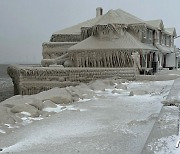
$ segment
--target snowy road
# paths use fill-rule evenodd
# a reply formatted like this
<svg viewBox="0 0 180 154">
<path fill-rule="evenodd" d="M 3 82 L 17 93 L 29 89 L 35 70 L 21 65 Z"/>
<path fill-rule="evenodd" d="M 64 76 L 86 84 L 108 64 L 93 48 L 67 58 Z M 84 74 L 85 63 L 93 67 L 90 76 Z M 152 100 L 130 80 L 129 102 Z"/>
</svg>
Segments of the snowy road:
<svg viewBox="0 0 180 154">
<path fill-rule="evenodd" d="M 142 150 L 148 136 L 162 107 L 161 101 L 164 100 L 169 91 L 173 81 L 161 81 L 157 82 L 133 82 L 127 83 L 128 90 L 122 90 L 120 94 L 112 94 L 112 89 L 107 89 L 105 92 L 101 91 L 96 92 L 98 96 L 86 101 L 78 102 L 69 106 L 73 110 L 65 110 L 50 117 L 33 123 L 27 126 L 20 128 L 9 134 L 0 137 L 0 148 L 4 150 L 0 153 L 35 153 L 64 153 L 68 154 L 75 153 L 83 153 L 93 154 L 97 153 L 110 154 L 132 154 L 139 154 Z M 148 90 L 148 94 L 142 95 L 128 96 L 131 89 L 141 89 Z"/>
</svg>

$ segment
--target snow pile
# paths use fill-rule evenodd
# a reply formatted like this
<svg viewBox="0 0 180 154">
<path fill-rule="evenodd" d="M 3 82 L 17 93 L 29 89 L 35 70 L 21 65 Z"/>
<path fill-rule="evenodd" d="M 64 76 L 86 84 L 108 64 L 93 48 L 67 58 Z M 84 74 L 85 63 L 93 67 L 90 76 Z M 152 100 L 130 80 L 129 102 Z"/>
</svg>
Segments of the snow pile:
<svg viewBox="0 0 180 154">
<path fill-rule="evenodd" d="M 0 129 L 0 133 L 4 133 L 2 134 L 7 133 L 5 131 Z"/>
<path fill-rule="evenodd" d="M 156 141 L 153 141 L 155 142 L 149 144 L 148 147 L 152 150 L 150 151 L 154 151 L 155 154 L 179 154 L 180 152 L 180 146 L 178 146 L 178 138 L 180 139 L 178 136 L 174 135 L 170 136 L 161 138 Z M 154 148 L 155 146 L 155 150 Z"/>
<path fill-rule="evenodd" d="M 88 135 L 93 136 L 90 141 L 94 147 L 86 146 L 87 150 L 92 150 L 96 149 L 95 153 L 112 153 L 113 147 L 115 153 L 119 153 L 118 149 L 126 151 L 133 149 L 133 152 L 138 153 L 142 148 L 162 106 L 161 101 L 164 100 L 169 91 L 173 81 L 145 82 L 133 82 L 123 81 L 119 79 L 106 79 L 101 81 L 97 80 L 88 84 L 81 84 L 75 87 L 59 88 L 55 88 L 45 92 L 30 96 L 16 96 L 7 100 L 0 104 L 0 106 L 6 115 L 6 119 L 0 125 L 0 135 L 6 139 L 1 144 L 2 152 L 18 152 L 31 151 L 36 148 L 43 147 L 50 148 L 52 144 L 60 149 L 65 150 L 72 147 L 76 147 L 80 151 L 85 148 L 84 143 L 89 143 Z M 71 100 L 75 102 L 74 104 L 59 104 L 60 100 L 65 98 L 60 93 L 68 96 L 67 100 Z M 27 129 L 20 129 L 13 133 L 5 136 L 9 129 L 13 130 L 23 125 Z M 135 91 L 136 90 L 147 91 L 140 95 L 135 94 L 130 96 L 131 91 Z M 33 124 L 27 127 L 30 124 L 34 121 L 40 121 L 38 120 L 43 120 Z M 11 137 L 13 135 L 18 137 L 11 141 Z M 9 118 L 12 123 L 10 124 L 5 121 Z M 78 144 L 79 139 L 83 140 L 81 144 Z M 107 142 L 102 146 L 102 142 L 106 141 L 107 138 Z M 10 141 L 5 141 L 9 137 Z M 113 143 L 121 143 L 117 145 Z M 50 116 L 50 118 L 45 118 Z"/>
<path fill-rule="evenodd" d="M 72 102 L 76 102 L 80 103 L 87 102 L 93 99 L 97 99 L 109 97 L 117 97 L 118 95 L 123 96 L 129 96 L 130 95 L 134 97 L 137 95 L 151 95 L 156 93 L 159 94 L 162 92 L 166 92 L 167 88 L 161 89 L 158 88 L 163 86 L 156 86 L 159 84 L 163 84 L 166 82 L 164 81 L 154 82 L 129 82 L 125 80 L 119 79 L 113 78 L 115 79 L 108 79 L 92 81 L 87 84 L 82 83 L 76 87 L 56 88 L 33 95 L 29 96 L 22 96 L 18 95 L 4 101 L 0 105 L 0 126 L 4 126 L 1 128 L 0 135 L 8 130 L 6 129 L 15 129 L 21 127 L 22 125 L 26 125 L 31 123 L 34 121 L 38 121 L 57 113 L 67 110 L 70 111 L 87 111 L 87 109 L 83 109 L 75 108 L 71 105 Z M 167 86 L 172 84 L 172 80 L 165 83 Z M 139 92 L 139 86 L 141 87 L 142 84 L 141 92 Z M 5 124 L 11 125 L 13 127 L 8 127 Z M 133 100 L 131 97 L 129 101 Z M 155 90 L 153 86 L 155 86 Z"/>
<path fill-rule="evenodd" d="M 97 96 L 94 90 L 105 90 L 105 88 L 114 88 L 115 83 L 112 82 L 116 80 L 111 81 L 107 79 L 105 80 L 99 80 L 93 81 L 88 84 L 81 83 L 81 84 L 75 87 L 69 86 L 71 87 L 61 88 L 54 88 L 50 90 L 42 92 L 41 93 L 29 96 L 19 96 L 21 95 L 14 96 L 4 101 L 0 104 L 0 126 L 5 126 L 5 124 L 13 125 L 13 128 L 17 128 L 21 126 L 22 125 L 26 125 L 31 123 L 34 121 L 41 120 L 46 117 L 48 117 L 56 113 L 58 113 L 65 110 L 74 111 L 86 111 L 86 109 L 78 109 L 71 107 L 67 105 L 73 102 L 84 102 L 88 101 L 93 98 Z M 4 127 L 4 130 L 1 130 L 0 134 L 6 132 L 6 127 Z M 120 80 L 115 81 L 120 83 Z"/>
</svg>

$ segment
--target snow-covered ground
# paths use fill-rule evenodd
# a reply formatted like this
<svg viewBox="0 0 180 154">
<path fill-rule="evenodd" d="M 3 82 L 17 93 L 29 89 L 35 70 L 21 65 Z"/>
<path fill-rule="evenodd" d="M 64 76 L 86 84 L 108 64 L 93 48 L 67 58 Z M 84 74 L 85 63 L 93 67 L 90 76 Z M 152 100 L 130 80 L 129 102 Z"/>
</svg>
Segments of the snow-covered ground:
<svg viewBox="0 0 180 154">
<path fill-rule="evenodd" d="M 2 118 L 0 125 L 0 149 L 2 149 L 2 153 L 6 152 L 13 153 L 94 153 L 119 153 L 128 154 L 135 153 L 139 154 L 142 150 L 145 143 L 162 107 L 161 101 L 165 100 L 174 81 L 129 82 L 125 82 L 120 80 L 105 80 L 103 81 L 94 81 L 87 85 L 83 84 L 79 86 L 65 89 L 68 93 L 56 88 L 51 90 L 50 92 L 45 92 L 32 96 L 17 96 L 2 102 L 0 108 L 6 108 L 7 113 L 7 122 L 5 123 Z M 67 103 L 70 99 L 75 102 L 71 104 L 54 104 L 60 101 L 56 96 L 57 95 L 63 93 L 67 95 L 68 99 L 61 98 Z M 9 120 L 9 116 L 16 122 Z M 38 105 L 36 106 L 32 100 L 34 100 Z M 36 99 L 42 100 L 39 103 Z M 72 98 L 68 97 L 71 93 Z M 21 111 L 19 108 L 16 107 L 21 107 Z"/>
<path fill-rule="evenodd" d="M 163 109 L 162 109 L 160 114 L 147 141 L 144 149 L 143 150 L 142 154 L 151 154 L 149 153 L 158 154 L 179 154 L 180 152 L 180 136 L 176 134 L 178 133 L 178 131 L 177 125 L 178 127 L 178 116 L 179 112 L 178 107 L 174 106 L 163 106 Z"/>
</svg>

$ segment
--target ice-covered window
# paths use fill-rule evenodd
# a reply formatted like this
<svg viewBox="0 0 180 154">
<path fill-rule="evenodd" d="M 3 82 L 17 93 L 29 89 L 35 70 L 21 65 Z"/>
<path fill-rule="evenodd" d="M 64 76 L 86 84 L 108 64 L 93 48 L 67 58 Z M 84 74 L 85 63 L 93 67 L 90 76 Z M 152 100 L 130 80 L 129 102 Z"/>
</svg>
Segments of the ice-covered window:
<svg viewBox="0 0 180 154">
<path fill-rule="evenodd" d="M 175 45 L 174 44 L 174 39 L 172 35 L 171 37 L 171 46 Z"/>
<path fill-rule="evenodd" d="M 162 34 L 162 41 L 161 39 L 162 45 L 165 45 L 165 36 L 166 35 Z"/>
<path fill-rule="evenodd" d="M 143 37 L 145 40 L 147 36 L 146 35 L 146 31 L 141 32 L 143 33 Z"/>
<path fill-rule="evenodd" d="M 152 40 L 152 30 L 149 30 L 149 39 Z"/>
<path fill-rule="evenodd" d="M 168 35 L 164 34 L 164 45 L 168 45 L 166 44 L 167 40 L 167 36 Z"/>
<path fill-rule="evenodd" d="M 146 32 L 146 38 L 149 39 L 149 29 L 147 29 Z"/>
<path fill-rule="evenodd" d="M 162 44 L 162 34 L 159 30 L 159 43 Z"/>
</svg>

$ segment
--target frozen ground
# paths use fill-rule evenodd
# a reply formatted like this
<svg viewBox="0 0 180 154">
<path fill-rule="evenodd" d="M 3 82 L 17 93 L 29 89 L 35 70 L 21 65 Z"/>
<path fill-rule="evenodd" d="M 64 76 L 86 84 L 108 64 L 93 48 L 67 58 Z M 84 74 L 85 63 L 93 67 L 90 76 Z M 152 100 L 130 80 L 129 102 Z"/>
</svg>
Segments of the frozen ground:
<svg viewBox="0 0 180 154">
<path fill-rule="evenodd" d="M 167 97 L 166 101 L 165 101 L 162 103 L 166 105 L 162 107 L 162 108 L 157 120 L 156 121 L 143 149 L 142 154 L 152 154 L 150 153 L 159 154 L 165 154 L 163 153 L 172 154 L 179 154 L 180 152 L 180 138 L 179 121 L 180 115 L 179 108 L 180 96 L 179 98 L 180 92 L 180 88 L 179 90 L 180 84 L 180 78 L 175 80 L 171 89 Z"/>
<path fill-rule="evenodd" d="M 87 87 L 83 85 L 76 87 L 71 94 L 78 95 L 79 101 L 76 100 L 73 104 L 59 105 L 53 106 L 52 102 L 57 102 L 54 96 L 48 100 L 46 92 L 29 97 L 24 97 L 18 96 L 5 101 L 1 103 L 1 107 L 4 106 L 15 120 L 15 117 L 20 119 L 11 124 L 3 122 L 0 125 L 0 149 L 2 149 L 2 153 L 70 153 L 86 153 L 91 154 L 100 153 L 115 154 L 113 153 L 124 154 L 140 154 L 144 145 L 155 122 L 162 107 L 161 101 L 165 100 L 174 81 L 162 81 L 140 82 L 129 82 L 121 83 L 120 80 L 106 80 L 102 82 L 95 81 L 90 83 Z M 16 104 L 20 102 L 21 106 L 23 102 L 27 105 L 31 106 L 34 104 L 29 102 L 30 99 L 36 99 L 38 98 L 44 101 L 52 101 L 50 107 L 47 105 L 38 109 L 38 116 L 32 116 L 35 110 L 17 110 L 13 109 L 17 106 L 12 106 L 12 102 Z M 103 86 L 107 88 L 104 90 Z M 58 89 L 54 90 L 57 92 Z"/>
<path fill-rule="evenodd" d="M 148 139 L 144 149 L 143 150 L 142 154 L 179 154 L 180 152 L 180 137 L 178 134 L 177 136 L 178 128 L 177 129 L 178 121 L 178 117 L 177 119 L 179 112 L 178 107 L 172 106 L 163 106 L 162 110 L 154 126 Z"/>
</svg>

